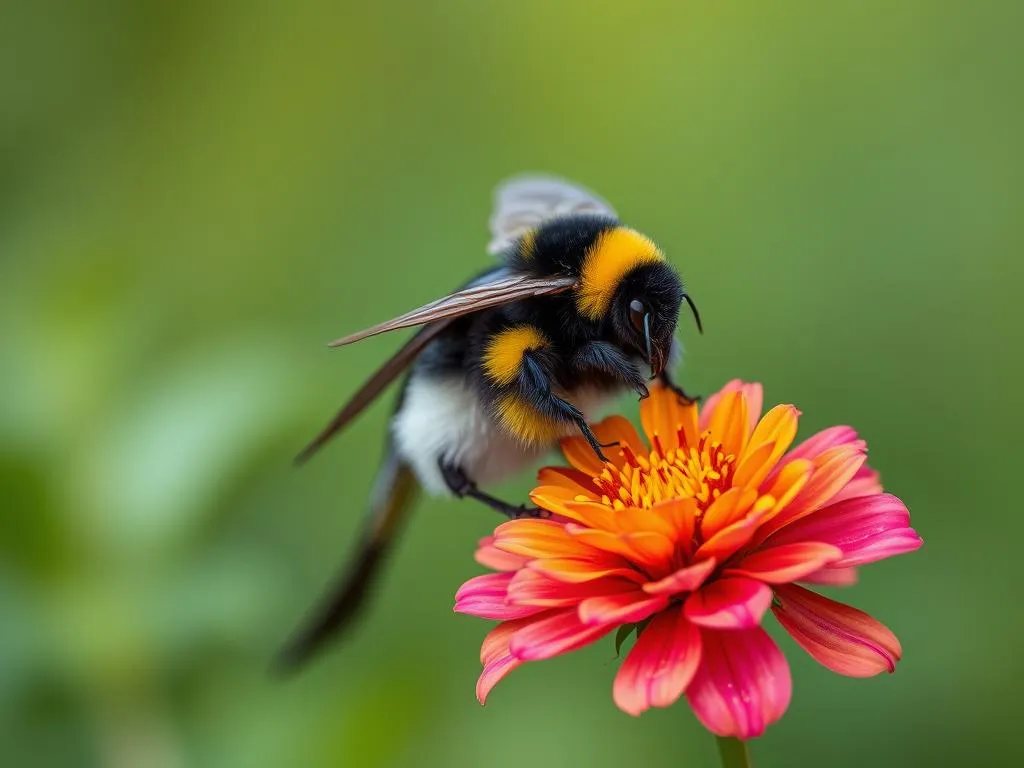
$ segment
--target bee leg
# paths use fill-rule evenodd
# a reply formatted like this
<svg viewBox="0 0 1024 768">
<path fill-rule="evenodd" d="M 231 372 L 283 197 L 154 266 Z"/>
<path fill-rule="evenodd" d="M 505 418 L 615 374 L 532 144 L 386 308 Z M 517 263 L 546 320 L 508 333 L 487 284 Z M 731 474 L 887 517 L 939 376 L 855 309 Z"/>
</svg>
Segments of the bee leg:
<svg viewBox="0 0 1024 768">
<path fill-rule="evenodd" d="M 570 403 L 554 394 L 551 388 L 550 379 L 533 353 L 528 351 L 522 358 L 522 372 L 519 382 L 521 395 L 533 405 L 540 412 L 557 421 L 576 424 L 600 461 L 605 463 L 609 461 L 602 451 L 602 445 L 592 431 L 583 413 Z"/>
<path fill-rule="evenodd" d="M 699 395 L 693 396 L 688 395 L 681 386 L 677 385 L 673 380 L 670 374 L 666 371 L 662 371 L 658 377 L 661 384 L 682 398 L 688 405 L 700 402 L 703 397 Z"/>
<path fill-rule="evenodd" d="M 549 517 L 550 513 L 545 510 L 524 505 L 516 506 L 503 501 L 478 489 L 475 483 L 469 479 L 463 470 L 459 467 L 440 460 L 438 464 L 441 474 L 452 493 L 461 498 L 472 498 L 482 503 L 503 515 L 512 519 L 517 519 L 523 517 Z"/>
<path fill-rule="evenodd" d="M 603 341 L 591 341 L 580 346 L 574 354 L 571 363 L 574 368 L 582 372 L 597 371 L 611 375 L 635 391 L 642 400 L 650 395 L 644 376 L 633 361 L 615 346 Z"/>
</svg>

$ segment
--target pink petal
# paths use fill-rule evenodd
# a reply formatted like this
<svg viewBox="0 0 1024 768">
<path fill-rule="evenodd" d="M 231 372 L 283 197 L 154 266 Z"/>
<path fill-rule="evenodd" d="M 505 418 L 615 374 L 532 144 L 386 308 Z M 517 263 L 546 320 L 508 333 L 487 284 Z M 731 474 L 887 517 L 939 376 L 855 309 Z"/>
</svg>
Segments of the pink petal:
<svg viewBox="0 0 1024 768">
<path fill-rule="evenodd" d="M 887 627 L 863 612 L 795 585 L 785 585 L 776 588 L 778 602 L 772 609 L 780 623 L 813 658 L 826 667 L 840 674 L 855 677 L 872 676 L 884 671 L 893 672 L 902 652 L 899 641 Z"/>
<path fill-rule="evenodd" d="M 643 585 L 642 589 L 649 594 L 656 595 L 672 595 L 695 590 L 701 585 L 715 568 L 716 562 L 714 557 L 680 569 L 658 581 L 648 583 Z"/>
<path fill-rule="evenodd" d="M 513 571 L 522 567 L 528 562 L 528 558 L 502 551 L 494 546 L 495 536 L 490 536 L 480 539 L 475 555 L 475 559 L 479 564 L 497 571 Z"/>
<path fill-rule="evenodd" d="M 833 545 L 815 542 L 801 542 L 767 547 L 744 557 L 735 568 L 725 569 L 724 574 L 750 577 L 772 584 L 787 583 L 801 579 L 830 563 L 838 561 L 843 555 L 842 550 Z"/>
<path fill-rule="evenodd" d="M 509 642 L 513 634 L 534 619 L 520 619 L 504 622 L 493 629 L 484 639 L 481 649 L 481 662 L 484 666 L 476 687 L 476 694 L 480 703 L 484 704 L 489 693 L 500 680 L 523 662 L 510 655 Z"/>
<path fill-rule="evenodd" d="M 805 541 L 827 542 L 841 549 L 844 557 L 830 565 L 837 567 L 860 565 L 918 549 L 923 544 L 920 536 L 909 526 L 910 515 L 902 501 L 890 493 L 849 499 L 828 506 L 783 528 L 770 538 L 767 545 L 787 544 Z"/>
<path fill-rule="evenodd" d="M 871 496 L 880 494 L 884 492 L 880 479 L 879 473 L 865 464 L 858 471 L 850 482 L 830 501 L 834 504 L 847 499 L 863 496 Z"/>
<path fill-rule="evenodd" d="M 551 579 L 539 572 L 529 569 L 523 569 L 514 575 L 508 587 L 508 602 L 515 604 L 548 607 L 560 607 L 575 606 L 587 598 L 626 592 L 636 591 L 637 585 L 633 582 L 613 577 L 578 583 L 567 583 Z"/>
<path fill-rule="evenodd" d="M 507 598 L 508 587 L 514 575 L 510 572 L 481 575 L 469 580 L 458 590 L 456 597 L 455 612 L 492 620 L 505 620 L 522 618 L 537 613 L 544 609 L 540 607 L 509 604 Z"/>
<path fill-rule="evenodd" d="M 772 591 L 767 585 L 757 580 L 737 576 L 724 578 L 714 581 L 691 594 L 684 603 L 684 616 L 695 624 L 712 629 L 744 629 L 757 626 L 772 602 Z"/>
<path fill-rule="evenodd" d="M 481 705 L 485 704 L 490 692 L 510 671 L 524 663 L 507 653 L 485 666 L 478 679 L 476 687 L 476 696 Z"/>
<path fill-rule="evenodd" d="M 849 426 L 835 426 L 817 433 L 794 448 L 786 457 L 787 462 L 797 459 L 809 459 L 814 460 L 826 451 L 841 445 L 851 445 L 860 443 L 862 448 L 867 446 L 860 440 L 855 430 Z"/>
<path fill-rule="evenodd" d="M 748 739 L 760 736 L 767 726 L 780 718 L 788 706 L 791 696 L 791 682 L 790 671 L 783 655 L 764 630 L 758 627 L 748 629 L 724 632 L 701 630 L 702 656 L 700 665 L 686 692 L 688 700 L 698 718 L 706 728 L 717 735 Z"/>
<path fill-rule="evenodd" d="M 665 608 L 669 602 L 669 597 L 664 595 L 651 596 L 640 590 L 636 590 L 632 592 L 589 598 L 579 604 L 579 617 L 583 624 L 590 626 L 612 624 L 617 625 L 642 621 L 652 614 Z"/>
<path fill-rule="evenodd" d="M 567 608 L 552 612 L 550 616 L 530 622 L 512 636 L 509 647 L 512 655 L 523 661 L 529 661 L 549 658 L 575 650 L 607 634 L 616 627 L 609 625 L 588 626 L 579 621 L 577 608 Z"/>
<path fill-rule="evenodd" d="M 636 716 L 652 707 L 667 707 L 674 703 L 683 693 L 695 674 L 701 658 L 701 631 L 683 617 L 682 611 L 677 608 L 657 614 L 639 636 L 637 641 L 617 673 L 613 688 L 614 702 L 626 713 Z"/>
<path fill-rule="evenodd" d="M 799 579 L 802 583 L 832 586 L 851 586 L 857 583 L 859 576 L 857 567 L 841 567 L 835 568 L 827 567 Z"/>
<path fill-rule="evenodd" d="M 863 464 L 866 458 L 862 450 L 847 446 L 839 446 L 828 451 L 818 459 L 811 477 L 792 501 L 778 514 L 767 521 L 758 533 L 757 542 L 763 541 L 772 533 L 818 510 L 827 504 L 846 486 Z"/>
<path fill-rule="evenodd" d="M 834 426 L 817 433 L 800 444 L 784 456 L 782 460 L 770 474 L 762 484 L 762 490 L 767 489 L 776 479 L 781 471 L 791 462 L 799 460 L 809 460 L 813 462 L 826 452 L 839 446 L 855 446 L 862 450 L 866 450 L 867 445 L 865 441 L 859 439 L 857 432 L 850 426 Z"/>
</svg>

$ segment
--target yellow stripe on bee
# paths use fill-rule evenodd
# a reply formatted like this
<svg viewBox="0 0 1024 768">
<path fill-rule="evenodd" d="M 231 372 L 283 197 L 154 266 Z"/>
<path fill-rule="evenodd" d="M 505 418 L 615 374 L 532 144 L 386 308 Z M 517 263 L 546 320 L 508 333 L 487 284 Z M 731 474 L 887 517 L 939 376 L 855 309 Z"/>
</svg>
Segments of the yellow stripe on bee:
<svg viewBox="0 0 1024 768">
<path fill-rule="evenodd" d="M 486 345 L 483 357 L 483 370 L 489 378 L 500 385 L 511 384 L 519 374 L 523 356 L 527 351 L 546 347 L 549 343 L 545 336 L 531 325 L 520 325 L 498 332 Z"/>
<path fill-rule="evenodd" d="M 636 231 L 625 227 L 617 227 L 602 233 L 586 253 L 581 270 L 580 285 L 577 295 L 577 308 L 583 316 L 595 320 L 603 316 L 608 310 L 616 291 L 624 276 L 637 266 L 664 260 L 664 256 L 652 240 Z"/>
<path fill-rule="evenodd" d="M 524 442 L 529 443 L 550 443 L 564 434 L 564 429 L 561 425 L 538 411 L 528 402 L 517 396 L 512 394 L 503 396 L 499 401 L 497 410 L 499 420 L 505 429 Z"/>
<path fill-rule="evenodd" d="M 534 228 L 529 230 L 522 235 L 517 246 L 517 252 L 520 259 L 525 262 L 532 260 L 534 253 L 537 234 L 537 229 Z"/>
</svg>

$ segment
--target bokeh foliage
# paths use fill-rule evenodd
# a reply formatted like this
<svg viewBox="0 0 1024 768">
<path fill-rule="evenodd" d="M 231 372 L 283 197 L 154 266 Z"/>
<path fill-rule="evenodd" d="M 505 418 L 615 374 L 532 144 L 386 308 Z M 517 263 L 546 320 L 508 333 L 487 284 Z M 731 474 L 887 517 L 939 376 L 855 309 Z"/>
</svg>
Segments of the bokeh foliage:
<svg viewBox="0 0 1024 768">
<path fill-rule="evenodd" d="M 795 679 L 792 709 L 753 749 L 759 766 L 1021 765 L 1020 541 L 1024 528 L 1014 476 L 1019 471 L 1022 247 L 1022 5 L 1015 2 L 919 0 L 848 2 L 619 3 L 443 0 L 376 3 L 43 1 L 0 5 L 0 736 L 6 766 L 517 766 L 714 765 L 714 744 L 683 705 L 632 720 L 611 704 L 612 644 L 516 671 L 481 709 L 472 697 L 484 624 L 450 613 L 455 587 L 479 570 L 469 553 L 496 520 L 471 505 L 430 500 L 413 522 L 371 614 L 346 646 L 288 683 L 267 676 L 268 660 L 345 557 L 368 491 L 389 403 L 382 402 L 308 468 L 293 471 L 290 456 L 397 341 L 391 338 L 328 353 L 322 342 L 441 294 L 483 264 L 490 189 L 501 176 L 525 169 L 553 170 L 592 185 L 671 254 L 701 306 L 706 336 L 685 325 L 687 388 L 705 393 L 735 375 L 765 382 L 768 400 L 798 403 L 805 431 L 850 422 L 866 436 L 889 488 L 905 498 L 926 543 L 921 553 L 869 568 L 844 598 L 886 621 L 903 639 L 906 659 L 893 678 L 848 681 L 826 672 L 784 639 Z M 501 490 L 521 497 L 530 485 L 527 476 Z"/>
</svg>

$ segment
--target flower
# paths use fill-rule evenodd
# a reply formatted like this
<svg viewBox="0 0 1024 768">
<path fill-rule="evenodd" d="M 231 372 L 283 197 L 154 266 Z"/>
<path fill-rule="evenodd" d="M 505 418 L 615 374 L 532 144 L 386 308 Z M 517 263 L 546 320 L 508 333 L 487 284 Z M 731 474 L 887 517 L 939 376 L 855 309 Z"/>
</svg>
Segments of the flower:
<svg viewBox="0 0 1024 768">
<path fill-rule="evenodd" d="M 786 711 L 792 690 L 788 662 L 760 624 L 769 608 L 801 647 L 825 667 L 847 676 L 869 676 L 894 669 L 902 648 L 892 632 L 868 615 L 796 584 L 851 584 L 858 566 L 919 548 L 922 540 L 909 525 L 909 512 L 899 499 L 883 492 L 876 472 L 866 466 L 866 445 L 849 426 L 826 429 L 791 449 L 800 413 L 791 405 L 779 405 L 762 416 L 762 386 L 732 381 L 699 409 L 659 386 L 640 405 L 646 445 L 626 418 L 612 416 L 592 428 L 602 443 L 617 443 L 603 464 L 581 436 L 561 441 L 569 467 L 542 468 L 531 498 L 550 518 L 508 520 L 481 542 L 476 559 L 496 571 L 468 580 L 457 593 L 455 611 L 500 622 L 483 641 L 477 695 L 482 704 L 495 684 L 518 665 L 570 652 L 619 630 L 619 642 L 635 630 L 638 638 L 614 677 L 613 696 L 618 707 L 632 715 L 673 704 L 684 693 L 700 721 L 714 734 L 745 739 L 758 736 Z"/>
</svg>

